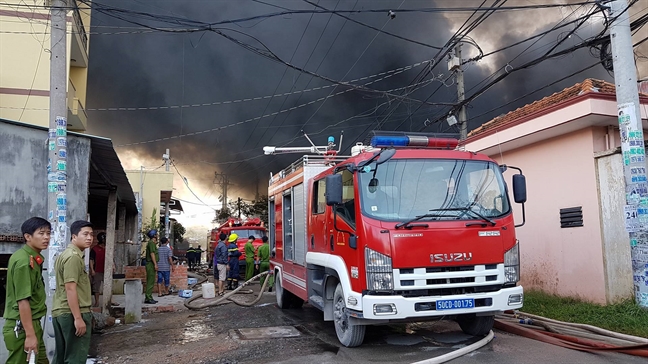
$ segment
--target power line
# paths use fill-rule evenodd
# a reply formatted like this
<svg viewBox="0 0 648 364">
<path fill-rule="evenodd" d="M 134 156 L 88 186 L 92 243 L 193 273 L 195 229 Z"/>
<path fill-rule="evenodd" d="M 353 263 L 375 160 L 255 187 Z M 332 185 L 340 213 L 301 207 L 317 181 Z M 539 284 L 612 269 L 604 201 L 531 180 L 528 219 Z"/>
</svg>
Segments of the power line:
<svg viewBox="0 0 648 364">
<path fill-rule="evenodd" d="M 347 21 L 345 20 L 337 32 L 335 36 L 318 65 L 315 72 L 318 72 L 321 67 L 336 43 L 341 33 L 344 29 L 346 27 Z M 309 62 L 322 39 L 333 17 L 332 13 L 328 19 L 323 30 L 318 39 L 309 56 L 304 64 L 306 66 Z M 293 105 L 297 105 L 305 93 L 301 93 Z M 280 125 L 284 124 L 290 115 L 289 111 L 286 115 Z M 312 75 L 305 87 L 306 88 L 310 85 L 314 78 Z M 272 140 L 278 131 L 276 128 L 269 140 Z M 289 98 L 285 97 L 280 108 L 282 108 Z M 302 75 L 300 72 L 295 81 L 295 85 Z M 358 0 L 356 0 L 351 9 L 353 9 L 357 6 Z M 259 139 L 259 144 L 263 139 L 264 133 Z M 335 10 L 340 2 L 339 0 L 333 10 Z M 291 139 L 295 141 L 295 138 Z"/>
<path fill-rule="evenodd" d="M 435 46 L 411 39 L 391 33 L 380 28 L 375 27 L 346 16 L 334 10 L 333 9 L 332 14 L 343 18 L 354 23 L 368 28 L 401 40 L 434 49 L 442 49 L 441 47 Z M 302 0 L 310 4 L 315 5 L 321 9 L 326 10 L 330 10 L 322 6 L 313 3 L 309 0 Z"/>
<path fill-rule="evenodd" d="M 175 164 L 173 160 L 171 160 L 171 163 L 176 171 L 183 181 L 187 188 L 197 199 L 199 201 L 205 206 L 209 207 L 213 209 L 214 208 L 210 206 L 200 199 L 197 194 L 193 191 L 189 185 L 187 178 L 182 175 Z M 216 211 L 216 209 L 213 210 Z"/>
<path fill-rule="evenodd" d="M 301 36 L 289 61 L 292 62 L 307 31 L 313 18 L 314 14 L 311 14 L 311 16 L 303 31 Z M 273 92 L 273 94 L 276 94 L 289 68 L 290 67 L 286 66 L 282 75 Z M 248 135 L 248 137 L 241 147 L 244 148 L 247 144 L 251 138 L 255 130 L 257 129 L 259 123 L 258 120 L 252 131 Z M 262 115 L 266 115 L 265 114 L 273 99 L 272 96 L 263 110 Z M 283 103 L 280 108 L 283 107 Z"/>
<path fill-rule="evenodd" d="M 184 108 L 194 108 L 212 106 L 233 104 L 270 99 L 274 97 L 278 97 L 327 89 L 336 86 L 334 83 L 333 85 L 326 85 L 283 93 L 247 98 L 206 103 L 187 104 L 181 105 L 155 106 L 131 107 L 116 107 L 94 108 L 87 108 L 86 111 L 133 111 L 156 110 L 160 110 Z M 392 76 L 429 63 L 429 61 L 422 61 L 414 64 L 354 79 L 346 82 L 353 83 L 386 75 L 389 75 L 376 81 L 381 81 Z M 48 110 L 48 108 L 27 108 L 27 110 Z M 9 109 L 23 109 L 21 108 L 0 106 L 0 108 Z M 392 92 L 398 89 L 386 90 Z"/>
<path fill-rule="evenodd" d="M 375 35 L 360 55 L 349 69 L 342 78 L 343 81 L 348 75 L 355 67 L 366 52 L 371 46 L 384 28 L 389 22 L 391 18 L 388 18 L 380 29 Z M 319 106 L 313 113 L 304 123 L 302 127 L 303 128 L 308 124 L 317 113 L 324 105 L 328 99 L 338 87 L 336 86 L 322 102 Z M 398 8 L 400 8 L 404 4 L 405 0 L 403 0 Z M 308 0 L 303 0 L 308 3 L 312 3 Z"/>
</svg>

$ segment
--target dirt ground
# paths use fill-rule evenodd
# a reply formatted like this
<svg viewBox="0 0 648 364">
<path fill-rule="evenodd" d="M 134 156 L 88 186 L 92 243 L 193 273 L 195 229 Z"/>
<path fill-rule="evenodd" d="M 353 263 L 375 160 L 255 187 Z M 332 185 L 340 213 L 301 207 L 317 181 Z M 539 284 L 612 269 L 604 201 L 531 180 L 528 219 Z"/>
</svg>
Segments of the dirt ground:
<svg viewBox="0 0 648 364">
<path fill-rule="evenodd" d="M 274 293 L 266 293 L 254 307 L 242 307 L 231 303 L 226 305 L 195 311 L 168 312 L 151 314 L 143 317 L 143 322 L 131 325 L 119 325 L 105 329 L 93 336 L 91 354 L 97 357 L 97 363 L 115 364 L 128 363 L 188 363 L 213 364 L 238 363 L 258 360 L 268 354 L 263 341 L 255 340 L 241 340 L 234 330 L 238 328 L 248 328 L 289 325 L 295 322 L 282 315 L 277 315 L 278 310 L 274 304 L 276 298 Z M 298 338 L 285 341 L 297 351 L 304 342 Z M 253 295 L 236 295 L 239 300 L 253 300 Z M 283 351 L 281 343 L 274 341 L 279 344 L 279 349 L 273 344 L 273 349 Z"/>
</svg>

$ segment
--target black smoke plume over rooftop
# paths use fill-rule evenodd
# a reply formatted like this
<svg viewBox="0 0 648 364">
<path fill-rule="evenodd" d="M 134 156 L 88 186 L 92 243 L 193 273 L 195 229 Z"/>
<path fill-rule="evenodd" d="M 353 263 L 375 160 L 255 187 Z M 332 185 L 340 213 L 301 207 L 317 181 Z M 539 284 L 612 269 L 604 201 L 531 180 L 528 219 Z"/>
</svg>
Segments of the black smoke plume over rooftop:
<svg viewBox="0 0 648 364">
<path fill-rule="evenodd" d="M 128 150 L 146 159 L 158 159 L 168 147 L 178 167 L 189 178 L 210 186 L 214 171 L 225 172 L 250 197 L 257 182 L 263 187 L 270 172 L 276 172 L 298 156 L 262 156 L 263 145 L 306 145 L 307 141 L 299 136 L 302 129 L 317 143 L 324 143 L 330 134 L 337 138 L 344 129 L 344 146 L 346 150 L 380 122 L 383 129 L 418 130 L 427 119 L 434 120 L 448 112 L 448 107 L 424 105 L 413 115 L 419 104 L 364 92 L 349 92 L 287 112 L 215 131 L 188 135 L 291 108 L 327 96 L 334 88 L 257 100 L 208 106 L 129 111 L 91 111 L 98 108 L 188 105 L 245 99 L 331 85 L 326 81 L 315 78 L 253 53 L 212 32 L 176 33 L 145 31 L 140 27 L 98 12 L 93 12 L 87 105 L 92 133 L 112 138 L 115 146 L 172 137 L 167 140 L 121 147 L 117 151 Z M 232 25 L 227 28 L 255 36 L 284 61 L 330 78 L 345 81 L 388 71 L 434 58 L 436 50 L 382 34 L 332 14 L 297 14 Z M 397 16 L 390 21 L 387 14 L 365 13 L 347 15 L 357 20 L 413 40 L 442 47 L 471 13 L 398 13 L 398 8 L 446 7 L 459 2 L 445 0 L 433 1 L 347 1 L 321 0 L 318 4 L 329 9 L 393 8 Z M 572 6 L 567 8 L 496 12 L 469 34 L 486 53 L 551 28 L 563 18 L 572 20 L 590 8 Z M 595 61 L 587 48 L 558 59 L 512 74 L 469 105 L 468 114 L 476 115 L 523 95 Z M 186 1 L 120 0 L 105 4 L 135 11 L 177 16 L 207 22 L 257 15 L 280 10 L 254 1 Z M 508 62 L 531 43 L 526 43 L 465 66 L 466 91 L 470 89 Z M 519 102 L 470 122 L 469 127 L 474 128 L 493 117 L 589 77 L 612 79 L 602 67 L 598 66 Z M 423 100 L 441 86 L 428 102 L 453 102 L 457 99 L 453 77 L 444 85 L 438 81 L 430 82 L 411 94 L 411 98 Z M 381 91 L 406 87 L 425 66 L 420 66 L 368 86 Z M 539 40 L 528 53 L 511 63 L 513 67 L 539 56 L 559 39 L 561 32 L 555 32 Z M 602 22 L 592 22 L 560 46 L 566 48 L 602 30 Z M 267 0 L 279 6 L 291 9 L 314 9 L 307 2 Z M 443 80 L 449 75 L 444 57 L 428 78 Z M 255 40 L 236 33 L 227 33 L 247 43 L 260 47 Z M 476 48 L 464 44 L 464 58 L 476 56 Z M 444 121 L 427 130 L 439 132 L 448 128 Z M 461 1 L 462 6 L 478 6 L 482 1 Z M 529 5 L 528 1 L 509 1 L 506 5 Z M 346 87 L 338 86 L 334 92 L 344 91 Z M 109 34 L 125 31 L 133 34 Z"/>
</svg>

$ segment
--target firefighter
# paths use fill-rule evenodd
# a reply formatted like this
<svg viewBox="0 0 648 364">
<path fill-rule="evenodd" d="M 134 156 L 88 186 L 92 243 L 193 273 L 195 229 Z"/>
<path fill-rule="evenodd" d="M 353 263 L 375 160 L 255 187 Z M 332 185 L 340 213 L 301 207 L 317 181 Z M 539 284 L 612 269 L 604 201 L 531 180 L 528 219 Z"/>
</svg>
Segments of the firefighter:
<svg viewBox="0 0 648 364">
<path fill-rule="evenodd" d="M 195 262 L 195 250 L 193 246 L 191 246 L 187 249 L 186 254 L 186 256 L 189 270 L 193 270 Z"/>
<path fill-rule="evenodd" d="M 238 238 L 237 234 L 231 234 L 228 240 L 229 244 L 228 247 L 228 266 L 227 289 L 232 290 L 238 288 L 238 279 L 240 274 L 239 269 L 239 257 L 242 255 L 238 248 L 237 243 Z"/>
<path fill-rule="evenodd" d="M 145 299 L 144 303 L 149 304 L 155 304 L 158 302 L 154 300 L 152 295 L 155 284 L 157 277 L 157 272 L 158 268 L 157 263 L 158 259 L 157 238 L 158 233 L 156 229 L 152 229 L 147 232 L 148 239 L 150 239 L 146 247 L 146 284 Z"/>
<path fill-rule="evenodd" d="M 254 276 L 255 256 L 255 250 L 253 244 L 254 239 L 255 241 L 255 236 L 249 236 L 248 240 L 246 243 L 244 248 L 245 254 L 246 267 L 245 278 L 246 281 L 250 280 Z"/>
<path fill-rule="evenodd" d="M 259 274 L 268 271 L 270 268 L 270 248 L 267 236 L 263 236 L 262 239 L 263 244 L 258 248 Z M 273 280 L 270 276 L 270 280 L 268 283 L 269 290 L 272 291 Z M 262 286 L 264 282 L 267 277 L 266 276 L 260 278 L 260 283 Z"/>
</svg>

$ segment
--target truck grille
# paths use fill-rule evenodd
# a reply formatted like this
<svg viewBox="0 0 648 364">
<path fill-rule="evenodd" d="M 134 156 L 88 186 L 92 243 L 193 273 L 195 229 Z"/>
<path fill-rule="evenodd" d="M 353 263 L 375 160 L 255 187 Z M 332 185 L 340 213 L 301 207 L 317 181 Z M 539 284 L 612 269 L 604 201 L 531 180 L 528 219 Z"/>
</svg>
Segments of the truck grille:
<svg viewBox="0 0 648 364">
<path fill-rule="evenodd" d="M 490 265 L 479 265 L 444 267 L 426 267 L 416 268 L 394 269 L 394 290 L 398 291 L 407 296 L 458 294 L 490 292 L 499 290 L 505 282 L 504 269 L 504 264 L 492 264 Z"/>
</svg>

